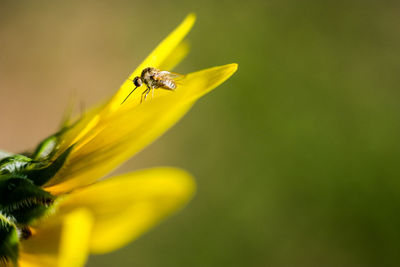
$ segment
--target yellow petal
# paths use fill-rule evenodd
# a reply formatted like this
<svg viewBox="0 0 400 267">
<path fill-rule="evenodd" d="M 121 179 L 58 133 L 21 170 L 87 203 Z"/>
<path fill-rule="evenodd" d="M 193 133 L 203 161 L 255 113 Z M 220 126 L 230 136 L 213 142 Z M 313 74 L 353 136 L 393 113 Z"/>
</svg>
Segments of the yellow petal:
<svg viewBox="0 0 400 267">
<path fill-rule="evenodd" d="M 180 25 L 163 40 L 147 57 L 139 66 L 136 71 L 139 71 L 131 74 L 130 78 L 132 79 L 139 74 L 141 70 L 149 66 L 153 67 L 158 68 L 164 64 L 166 64 L 166 62 L 170 57 L 172 53 L 176 51 L 176 47 L 181 43 L 183 39 L 188 33 L 194 25 L 196 18 L 195 14 L 189 14 Z"/>
<path fill-rule="evenodd" d="M 237 69 L 236 63 L 223 66 L 216 67 L 193 73 L 187 75 L 175 92 L 170 92 L 162 89 L 156 90 L 154 99 L 139 104 L 140 92 L 132 94 L 132 104 L 118 110 L 108 119 L 104 119 L 93 128 L 88 139 L 84 139 L 74 147 L 66 164 L 49 183 L 45 189 L 54 194 L 60 194 L 94 182 L 116 168 L 129 158 L 149 144 L 171 127 L 185 114 L 198 98 L 210 91 L 230 77 Z"/>
<path fill-rule="evenodd" d="M 64 200 L 60 206 L 60 213 L 68 212 L 78 206 L 83 207 L 91 211 L 94 216 L 94 223 L 91 238 L 90 248 L 93 253 L 105 253 L 119 248 L 136 238 L 153 226 L 166 216 L 180 208 L 190 199 L 194 192 L 195 186 L 194 182 L 190 175 L 182 170 L 171 168 L 157 168 L 124 175 L 100 182 L 91 186 L 81 189 L 72 193 Z"/>
<path fill-rule="evenodd" d="M 162 70 L 166 70 L 168 71 L 174 69 L 187 55 L 190 49 L 190 46 L 188 42 L 183 41 L 177 46 L 165 60 L 158 68 L 158 69 Z"/>
<path fill-rule="evenodd" d="M 93 219 L 90 213 L 86 210 L 82 209 L 78 209 L 65 216 L 63 230 L 61 235 L 60 252 L 58 260 L 58 267 L 79 267 L 84 266 L 88 256 L 89 252 L 89 243 Z"/>
<path fill-rule="evenodd" d="M 18 262 L 18 267 L 48 267 L 57 266 L 57 259 L 54 257 L 46 255 L 38 255 L 22 253 L 21 252 L 20 259 Z"/>
<path fill-rule="evenodd" d="M 62 267 L 66 266 L 75 267 L 83 266 L 86 261 L 88 253 L 89 235 L 91 232 L 92 218 L 88 211 L 81 209 L 77 210 L 72 210 L 62 216 L 53 216 L 43 219 L 41 223 L 34 230 L 34 234 L 26 240 L 22 241 L 19 262 L 19 267 L 51 267 L 55 266 Z"/>
<path fill-rule="evenodd" d="M 86 134 L 90 130 L 90 126 L 95 127 L 94 122 L 100 113 L 104 108 L 104 104 L 99 106 L 91 109 L 87 112 L 76 122 L 75 122 L 73 126 L 63 134 L 60 140 L 59 149 L 54 157 L 55 159 L 60 155 L 69 147 L 75 143 Z"/>
<path fill-rule="evenodd" d="M 61 218 L 56 218 L 53 220 L 45 220 L 41 227 L 37 228 L 32 236 L 28 239 L 21 242 L 21 250 L 19 262 L 20 267 L 30 267 L 53 266 L 57 266 L 57 261 L 58 259 L 60 238 L 62 229 L 62 222 Z"/>
</svg>

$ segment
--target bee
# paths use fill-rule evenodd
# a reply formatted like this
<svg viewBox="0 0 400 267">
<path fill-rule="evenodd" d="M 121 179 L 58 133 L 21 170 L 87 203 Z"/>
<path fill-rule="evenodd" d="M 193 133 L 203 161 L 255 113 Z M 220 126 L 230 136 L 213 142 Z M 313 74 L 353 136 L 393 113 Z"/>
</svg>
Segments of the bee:
<svg viewBox="0 0 400 267">
<path fill-rule="evenodd" d="M 174 91 L 177 87 L 177 82 L 176 80 L 183 77 L 183 75 L 166 71 L 161 71 L 155 68 L 151 67 L 146 67 L 142 72 L 140 76 L 136 76 L 132 81 L 135 87 L 128 95 L 121 104 L 122 105 L 136 89 L 144 84 L 147 86 L 146 90 L 141 94 L 141 104 L 143 100 L 143 97 L 145 101 L 151 90 L 154 97 L 154 90 L 159 88 L 167 90 Z"/>
</svg>

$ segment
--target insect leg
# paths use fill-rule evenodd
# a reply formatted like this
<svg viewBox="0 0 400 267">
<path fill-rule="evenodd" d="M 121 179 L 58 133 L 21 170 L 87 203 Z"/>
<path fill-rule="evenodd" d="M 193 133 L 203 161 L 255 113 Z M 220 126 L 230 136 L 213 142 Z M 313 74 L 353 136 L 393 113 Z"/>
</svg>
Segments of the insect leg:
<svg viewBox="0 0 400 267">
<path fill-rule="evenodd" d="M 143 98 L 143 97 L 150 89 L 148 86 L 145 91 L 142 93 L 141 98 L 140 104 L 141 102 L 142 104 Z M 146 100 L 146 97 L 145 98 Z"/>
<path fill-rule="evenodd" d="M 152 89 L 151 90 L 150 87 L 145 95 L 144 99 L 146 100 L 148 95 Z"/>
</svg>

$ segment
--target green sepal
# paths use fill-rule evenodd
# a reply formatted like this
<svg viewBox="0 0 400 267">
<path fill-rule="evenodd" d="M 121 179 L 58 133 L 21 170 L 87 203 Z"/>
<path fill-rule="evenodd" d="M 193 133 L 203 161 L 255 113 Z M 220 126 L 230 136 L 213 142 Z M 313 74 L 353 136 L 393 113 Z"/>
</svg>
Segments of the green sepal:
<svg viewBox="0 0 400 267">
<path fill-rule="evenodd" d="M 62 136 L 66 131 L 70 129 L 73 125 L 69 125 L 69 115 L 66 115 L 66 118 L 65 118 L 60 130 L 54 134 L 41 141 L 33 153 L 34 154 L 29 155 L 33 160 L 37 161 L 41 161 L 49 159 L 57 152 L 60 136 Z"/>
<path fill-rule="evenodd" d="M 18 154 L 8 157 L 6 157 L 0 160 L 0 174 L 12 174 L 25 177 L 33 181 L 35 185 L 42 186 L 54 176 L 64 164 L 73 147 L 69 147 L 68 149 L 61 154 L 58 158 L 53 161 L 45 160 L 33 160 L 23 155 Z"/>
<path fill-rule="evenodd" d="M 0 266 L 6 265 L 6 267 L 9 262 L 16 266 L 18 257 L 19 245 L 19 240 L 16 225 L 8 218 L 0 213 Z"/>
<path fill-rule="evenodd" d="M 56 148 L 58 143 L 58 139 L 57 134 L 55 135 L 53 135 L 47 138 L 40 143 L 35 150 L 32 156 L 32 159 L 38 161 L 36 160 L 46 159 L 50 158 L 52 154 L 56 151 Z"/>
<path fill-rule="evenodd" d="M 9 157 L 13 155 L 12 153 L 2 150 L 0 150 L 0 160 L 4 159 L 5 158 Z"/>
<path fill-rule="evenodd" d="M 6 215 L 14 218 L 17 224 L 27 225 L 31 223 L 36 219 L 44 215 L 51 205 L 53 204 L 55 197 L 46 191 L 37 186 L 30 180 L 22 176 L 10 175 L 0 175 L 0 211 Z"/>
<path fill-rule="evenodd" d="M 23 155 L 17 154 L 11 156 L 2 158 L 0 161 L 0 174 L 16 173 L 20 173 L 21 172 L 30 164 L 32 160 L 29 158 Z"/>
<path fill-rule="evenodd" d="M 48 163 L 45 167 L 43 162 L 33 162 L 29 165 L 26 168 L 22 173 L 29 179 L 34 182 L 35 185 L 40 186 L 44 185 L 48 181 L 57 173 L 64 164 L 68 156 L 72 150 L 73 146 L 71 146 L 59 156 L 59 157 L 49 164 Z"/>
</svg>

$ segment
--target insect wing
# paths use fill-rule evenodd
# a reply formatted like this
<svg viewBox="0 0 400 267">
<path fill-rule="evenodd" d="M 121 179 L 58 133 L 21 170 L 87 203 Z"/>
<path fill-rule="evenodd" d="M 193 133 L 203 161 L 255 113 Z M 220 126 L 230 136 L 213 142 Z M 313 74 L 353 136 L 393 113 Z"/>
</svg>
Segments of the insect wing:
<svg viewBox="0 0 400 267">
<path fill-rule="evenodd" d="M 182 80 L 185 76 L 185 75 L 177 73 L 166 71 L 160 71 L 159 73 L 161 78 L 162 76 L 165 79 L 169 79 L 177 81 Z"/>
</svg>

